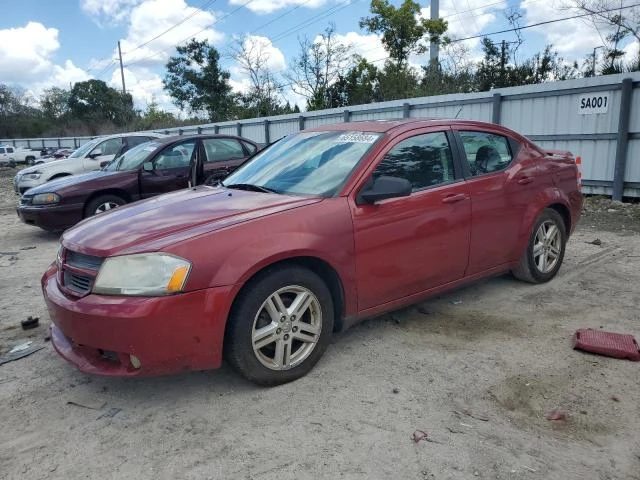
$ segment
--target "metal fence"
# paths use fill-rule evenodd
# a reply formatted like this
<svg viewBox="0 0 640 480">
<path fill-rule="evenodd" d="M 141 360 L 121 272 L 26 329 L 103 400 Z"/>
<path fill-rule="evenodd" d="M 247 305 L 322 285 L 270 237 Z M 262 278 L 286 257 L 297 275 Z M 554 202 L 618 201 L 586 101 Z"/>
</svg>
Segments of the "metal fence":
<svg viewBox="0 0 640 480">
<path fill-rule="evenodd" d="M 582 159 L 583 192 L 612 195 L 615 200 L 623 196 L 640 197 L 640 95 L 637 91 L 640 86 L 640 72 L 624 74 L 587 78 L 544 84 L 498 89 L 487 92 L 424 97 L 295 114 L 168 129 L 157 131 L 169 134 L 218 133 L 237 134 L 261 143 L 266 143 L 303 129 L 333 123 L 398 118 L 436 117 L 441 118 L 460 118 L 500 123 L 522 133 L 542 147 L 569 150 Z M 68 137 L 6 140 L 0 142 L 33 148 L 50 147 L 77 147 L 94 137 Z"/>
</svg>

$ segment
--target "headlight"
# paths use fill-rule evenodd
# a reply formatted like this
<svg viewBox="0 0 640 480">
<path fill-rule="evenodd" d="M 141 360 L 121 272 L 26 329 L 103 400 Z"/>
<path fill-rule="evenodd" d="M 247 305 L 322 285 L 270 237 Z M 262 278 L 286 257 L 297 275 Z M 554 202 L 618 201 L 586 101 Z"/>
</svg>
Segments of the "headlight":
<svg viewBox="0 0 640 480">
<path fill-rule="evenodd" d="M 32 202 L 33 205 L 38 205 L 55 204 L 60 201 L 60 196 L 55 193 L 45 193 L 41 194 L 38 194 L 33 197 Z"/>
<path fill-rule="evenodd" d="M 121 256 L 107 258 L 101 266 L 92 290 L 93 293 L 111 295 L 154 296 L 168 295 L 181 292 L 188 276 L 192 264 L 185 259 L 162 253 L 148 253 Z"/>
<path fill-rule="evenodd" d="M 23 175 L 21 179 L 37 180 L 41 177 L 42 173 L 37 171 L 36 172 L 28 173 Z"/>
</svg>

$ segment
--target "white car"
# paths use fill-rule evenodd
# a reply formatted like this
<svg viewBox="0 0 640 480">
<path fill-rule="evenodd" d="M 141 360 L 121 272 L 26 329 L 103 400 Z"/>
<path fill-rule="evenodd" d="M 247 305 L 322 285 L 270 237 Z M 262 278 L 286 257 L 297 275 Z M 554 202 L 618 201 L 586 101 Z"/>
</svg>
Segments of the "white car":
<svg viewBox="0 0 640 480">
<path fill-rule="evenodd" d="M 38 155 L 38 154 L 30 149 L 26 149 L 9 145 L 0 145 L 0 165 L 9 166 L 13 167 L 19 163 L 30 163 L 35 161 Z"/>
<path fill-rule="evenodd" d="M 27 190 L 52 180 L 66 176 L 78 174 L 100 169 L 103 165 L 136 145 L 165 136 L 161 134 L 149 133 L 126 133 L 97 138 L 83 145 L 66 158 L 32 166 L 19 171 L 14 178 L 14 190 L 21 195 Z"/>
</svg>

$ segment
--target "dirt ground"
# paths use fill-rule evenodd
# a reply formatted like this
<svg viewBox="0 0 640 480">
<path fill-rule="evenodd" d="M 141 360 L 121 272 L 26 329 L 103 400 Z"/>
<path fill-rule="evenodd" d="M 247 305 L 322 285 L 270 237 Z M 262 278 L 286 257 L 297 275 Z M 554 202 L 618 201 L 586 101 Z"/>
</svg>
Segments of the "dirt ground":
<svg viewBox="0 0 640 480">
<path fill-rule="evenodd" d="M 55 256 L 57 237 L 20 223 L 13 209 L 16 199 L 10 190 L 11 171 L 0 172 L 0 354 L 28 340 L 46 347 L 26 358 L 0 366 L 0 479 L 79 479 L 83 478 L 172 479 L 338 479 L 640 479 L 640 394 L 640 364 L 572 351 L 571 337 L 576 328 L 587 327 L 634 334 L 640 339 L 640 244 L 638 206 L 623 207 L 601 199 L 589 202 L 585 219 L 569 243 L 567 257 L 558 277 L 547 285 L 531 286 L 505 276 L 485 281 L 392 314 L 371 319 L 335 337 L 324 358 L 305 379 L 269 390 L 247 383 L 226 367 L 220 370 L 149 379 L 110 379 L 82 374 L 59 357 L 46 340 L 48 319 L 39 287 L 39 277 Z M 41 317 L 40 327 L 23 332 L 19 322 L 31 314 Z M 555 409 L 567 415 L 565 420 L 551 421 L 546 417 Z M 428 433 L 427 439 L 414 443 L 412 436 L 417 429 Z"/>
</svg>

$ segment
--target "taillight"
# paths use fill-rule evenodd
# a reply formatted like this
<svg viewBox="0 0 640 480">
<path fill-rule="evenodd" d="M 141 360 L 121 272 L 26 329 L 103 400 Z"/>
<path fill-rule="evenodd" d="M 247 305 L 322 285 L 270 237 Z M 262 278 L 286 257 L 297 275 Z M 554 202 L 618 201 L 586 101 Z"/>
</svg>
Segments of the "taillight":
<svg viewBox="0 0 640 480">
<path fill-rule="evenodd" d="M 579 190 L 581 190 L 582 185 L 581 181 L 582 177 L 581 167 L 582 163 L 581 157 L 577 156 L 575 159 L 575 163 L 577 167 L 577 182 Z"/>
</svg>

